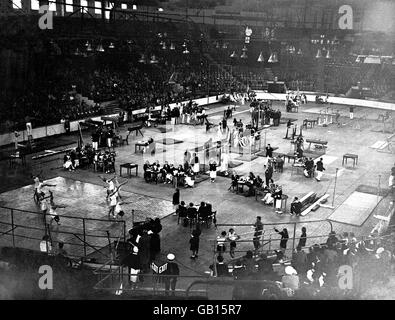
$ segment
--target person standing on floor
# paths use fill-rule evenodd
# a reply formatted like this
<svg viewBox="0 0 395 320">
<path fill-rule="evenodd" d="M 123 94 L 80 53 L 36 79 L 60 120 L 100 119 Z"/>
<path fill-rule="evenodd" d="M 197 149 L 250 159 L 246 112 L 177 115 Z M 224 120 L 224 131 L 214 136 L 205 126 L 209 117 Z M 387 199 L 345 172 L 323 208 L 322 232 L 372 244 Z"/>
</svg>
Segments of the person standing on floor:
<svg viewBox="0 0 395 320">
<path fill-rule="evenodd" d="M 161 249 L 160 234 L 154 231 L 153 232 L 150 236 L 150 260 L 151 262 L 155 260 L 158 254 L 160 253 Z"/>
<path fill-rule="evenodd" d="M 193 157 L 192 161 L 193 159 L 193 171 L 195 175 L 198 175 L 200 170 L 200 166 L 199 159 L 196 153 L 194 153 Z"/>
<path fill-rule="evenodd" d="M 272 178 L 273 174 L 273 169 L 269 164 L 268 166 L 264 165 L 265 179 L 266 186 L 269 186 L 269 183 Z"/>
<path fill-rule="evenodd" d="M 121 265 L 128 268 L 128 273 L 129 275 L 128 280 L 129 284 L 133 287 L 135 287 L 137 282 L 138 278 L 137 274 L 140 273 L 141 267 L 139 254 L 139 250 L 137 246 L 133 246 L 133 248 L 132 253 L 125 257 L 122 262 Z"/>
<path fill-rule="evenodd" d="M 144 229 L 142 233 L 141 237 L 139 241 L 139 256 L 140 260 L 141 270 L 143 274 L 149 271 L 151 250 L 150 247 L 151 242 L 150 237 L 153 231 Z"/>
<path fill-rule="evenodd" d="M 217 164 L 215 160 L 211 160 L 209 164 L 210 177 L 211 183 L 215 182 L 215 181 L 217 174 Z"/>
<path fill-rule="evenodd" d="M 323 158 L 319 158 L 321 159 L 318 161 L 317 160 L 316 167 L 317 175 L 315 179 L 318 181 L 321 181 L 322 176 L 325 169 L 323 165 Z"/>
<path fill-rule="evenodd" d="M 167 256 L 167 268 L 165 272 L 164 271 L 165 279 L 164 277 L 165 289 L 165 295 L 168 296 L 170 288 L 172 291 L 172 295 L 174 296 L 175 295 L 175 291 L 177 280 L 177 276 L 179 276 L 180 272 L 178 264 L 174 262 L 175 258 L 175 255 L 171 253 L 170 252 Z"/>
<path fill-rule="evenodd" d="M 306 246 L 307 236 L 306 231 L 306 227 L 302 227 L 302 233 L 299 239 L 299 242 L 297 246 L 298 247 L 302 248 Z"/>
<path fill-rule="evenodd" d="M 191 233 L 191 238 L 189 241 L 190 245 L 190 249 L 192 253 L 192 254 L 190 258 L 193 259 L 194 259 L 198 257 L 199 245 L 200 238 L 199 240 L 200 232 L 196 230 L 193 230 L 192 235 Z"/>
<path fill-rule="evenodd" d="M 174 211 L 174 215 L 177 215 L 178 210 L 180 202 L 180 192 L 178 188 L 176 188 L 176 190 L 174 194 L 173 193 L 173 197 L 172 202 Z"/>
<path fill-rule="evenodd" d="M 261 221 L 261 216 L 257 216 L 256 221 L 253 226 L 254 226 L 255 230 L 253 239 L 253 243 L 255 250 L 258 250 L 260 246 L 260 243 L 261 237 L 263 233 L 263 224 Z"/>
<path fill-rule="evenodd" d="M 230 242 L 230 254 L 231 258 L 234 258 L 235 254 L 236 245 L 236 241 L 240 239 L 240 236 L 236 234 L 235 230 L 232 228 L 230 228 L 228 233 L 227 237 Z"/>
<path fill-rule="evenodd" d="M 278 229 L 274 228 L 274 231 L 281 235 L 280 246 L 280 250 L 284 253 L 285 253 L 287 245 L 287 242 L 289 238 L 288 232 L 286 228 L 285 228 L 280 232 Z"/>
<path fill-rule="evenodd" d="M 273 157 L 273 149 L 269 143 L 266 148 L 266 157 L 271 158 Z"/>
</svg>

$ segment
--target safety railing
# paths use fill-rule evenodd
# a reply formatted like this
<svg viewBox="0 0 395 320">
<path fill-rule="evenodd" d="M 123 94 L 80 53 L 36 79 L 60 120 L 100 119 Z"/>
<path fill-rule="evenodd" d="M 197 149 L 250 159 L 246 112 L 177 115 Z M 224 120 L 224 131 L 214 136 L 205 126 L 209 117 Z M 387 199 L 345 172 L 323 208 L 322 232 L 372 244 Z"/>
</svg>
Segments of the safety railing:
<svg viewBox="0 0 395 320">
<path fill-rule="evenodd" d="M 98 281 L 94 287 L 97 290 L 102 290 L 117 295 L 125 295 L 137 297 L 140 296 L 164 296 L 169 295 L 177 297 L 187 297 L 193 296 L 207 299 L 209 294 L 206 283 L 198 284 L 194 285 L 193 291 L 190 286 L 198 281 L 206 280 L 210 278 L 209 276 L 172 275 L 151 273 L 145 273 L 131 274 L 128 269 L 128 267 L 117 266 L 108 272 L 101 271 L 95 273 L 98 277 Z"/>
<path fill-rule="evenodd" d="M 79 258 L 92 258 L 106 261 L 113 256 L 114 244 L 119 241 L 126 241 L 127 234 L 125 221 L 121 220 L 116 221 L 112 220 L 89 218 L 59 214 L 60 221 L 60 225 L 51 220 L 51 216 L 47 213 L 44 218 L 43 213 L 0 206 L 0 244 L 3 246 L 9 246 L 37 250 L 40 248 L 40 243 L 45 235 L 48 235 L 54 249 L 55 243 L 64 242 L 64 248 L 69 256 Z"/>
</svg>

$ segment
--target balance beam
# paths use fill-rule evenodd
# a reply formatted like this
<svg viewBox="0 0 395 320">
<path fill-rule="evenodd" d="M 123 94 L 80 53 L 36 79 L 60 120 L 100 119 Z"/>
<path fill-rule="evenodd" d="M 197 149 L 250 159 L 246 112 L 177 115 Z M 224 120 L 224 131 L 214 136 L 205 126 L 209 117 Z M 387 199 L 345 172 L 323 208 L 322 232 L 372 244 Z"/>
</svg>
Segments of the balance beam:
<svg viewBox="0 0 395 320">
<path fill-rule="evenodd" d="M 312 209 L 313 208 L 317 205 L 320 205 L 322 201 L 326 200 L 329 196 L 329 194 L 326 194 L 320 198 L 306 209 L 301 213 L 301 216 L 304 216 L 308 214 Z"/>
</svg>

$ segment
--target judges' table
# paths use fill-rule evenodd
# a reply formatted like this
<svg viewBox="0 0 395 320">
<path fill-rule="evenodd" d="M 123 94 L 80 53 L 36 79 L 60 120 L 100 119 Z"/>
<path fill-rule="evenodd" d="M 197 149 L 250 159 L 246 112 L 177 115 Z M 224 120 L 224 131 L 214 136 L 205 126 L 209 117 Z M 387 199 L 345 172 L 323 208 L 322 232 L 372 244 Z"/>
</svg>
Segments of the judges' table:
<svg viewBox="0 0 395 320">
<path fill-rule="evenodd" d="M 345 162 L 347 165 L 347 160 L 350 159 L 354 160 L 353 161 L 353 167 L 355 167 L 355 166 L 358 162 L 358 155 L 354 154 L 352 154 L 348 153 L 343 155 L 342 165 L 344 165 Z"/>
<path fill-rule="evenodd" d="M 285 154 L 281 153 L 277 154 L 282 158 L 283 158 L 284 162 L 285 162 L 285 158 L 289 159 L 288 160 L 288 164 L 289 163 L 291 158 L 292 159 L 294 164 L 297 158 L 297 156 L 292 152 L 289 153 Z"/>
<path fill-rule="evenodd" d="M 130 163 L 124 163 L 126 164 L 121 164 L 120 167 L 120 175 L 122 178 L 122 170 L 124 167 L 127 171 L 128 176 L 131 177 L 131 170 L 135 168 L 136 170 L 136 176 L 138 176 L 138 164 Z"/>
<path fill-rule="evenodd" d="M 139 141 L 135 143 L 135 153 L 137 153 L 137 148 L 138 148 L 140 152 L 141 148 L 141 147 L 145 147 L 149 145 L 148 141 Z"/>
</svg>

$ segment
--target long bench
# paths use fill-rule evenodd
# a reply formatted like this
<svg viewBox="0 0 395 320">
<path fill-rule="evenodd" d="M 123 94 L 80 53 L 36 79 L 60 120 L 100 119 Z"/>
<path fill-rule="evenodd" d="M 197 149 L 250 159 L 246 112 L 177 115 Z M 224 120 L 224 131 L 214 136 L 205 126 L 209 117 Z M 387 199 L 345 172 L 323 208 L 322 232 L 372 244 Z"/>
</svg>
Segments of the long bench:
<svg viewBox="0 0 395 320">
<path fill-rule="evenodd" d="M 62 153 L 66 153 L 73 150 L 75 148 L 66 148 L 68 149 L 56 150 L 45 150 L 45 153 L 37 155 L 32 157 L 32 160 L 37 160 L 52 156 L 57 155 Z"/>
</svg>

